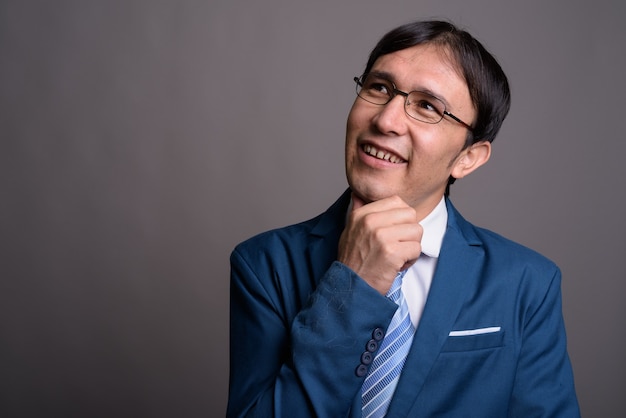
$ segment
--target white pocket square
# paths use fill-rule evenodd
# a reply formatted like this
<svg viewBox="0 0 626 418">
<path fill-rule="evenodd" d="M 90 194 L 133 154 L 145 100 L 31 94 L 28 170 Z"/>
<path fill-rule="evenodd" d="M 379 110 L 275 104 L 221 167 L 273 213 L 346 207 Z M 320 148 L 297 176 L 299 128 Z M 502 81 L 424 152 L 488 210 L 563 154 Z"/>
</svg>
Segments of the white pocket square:
<svg viewBox="0 0 626 418">
<path fill-rule="evenodd" d="M 483 328 L 467 330 L 451 331 L 448 336 L 467 336 L 484 334 L 491 333 L 499 332 L 501 329 L 501 327 L 486 327 L 488 328 Z"/>
</svg>

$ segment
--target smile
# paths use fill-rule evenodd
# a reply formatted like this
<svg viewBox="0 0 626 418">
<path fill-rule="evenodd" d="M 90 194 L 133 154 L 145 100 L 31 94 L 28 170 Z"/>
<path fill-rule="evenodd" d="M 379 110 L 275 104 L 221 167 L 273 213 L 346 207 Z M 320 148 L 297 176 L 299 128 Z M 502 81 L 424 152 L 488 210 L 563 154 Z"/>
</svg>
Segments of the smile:
<svg viewBox="0 0 626 418">
<path fill-rule="evenodd" d="M 378 159 L 387 161 L 396 164 L 404 163 L 406 161 L 395 155 L 385 151 L 379 150 L 373 146 L 366 143 L 362 148 L 365 153 Z"/>
</svg>

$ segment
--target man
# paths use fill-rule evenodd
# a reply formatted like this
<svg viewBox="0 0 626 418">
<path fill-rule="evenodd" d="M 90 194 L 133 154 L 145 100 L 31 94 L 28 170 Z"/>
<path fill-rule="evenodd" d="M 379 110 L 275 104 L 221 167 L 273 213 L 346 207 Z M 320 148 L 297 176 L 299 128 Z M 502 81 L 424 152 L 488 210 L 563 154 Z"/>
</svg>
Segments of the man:
<svg viewBox="0 0 626 418">
<path fill-rule="evenodd" d="M 237 246 L 231 257 L 231 373 L 228 415 L 270 417 L 507 417 L 579 417 L 561 310 L 560 271 L 552 262 L 530 250 L 465 221 L 448 200 L 449 185 L 488 162 L 492 143 L 510 107 L 509 84 L 497 61 L 474 38 L 447 22 L 429 21 L 403 25 L 384 36 L 372 52 L 362 77 L 355 78 L 358 93 L 347 120 L 345 159 L 349 189 L 331 208 L 312 220 L 259 235 Z"/>
</svg>

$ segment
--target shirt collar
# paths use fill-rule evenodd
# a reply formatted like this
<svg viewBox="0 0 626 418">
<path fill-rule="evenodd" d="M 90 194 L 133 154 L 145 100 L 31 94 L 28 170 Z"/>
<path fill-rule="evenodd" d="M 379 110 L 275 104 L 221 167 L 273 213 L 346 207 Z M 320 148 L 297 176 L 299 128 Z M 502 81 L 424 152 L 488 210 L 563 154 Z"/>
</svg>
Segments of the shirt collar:
<svg viewBox="0 0 626 418">
<path fill-rule="evenodd" d="M 423 234 L 421 242 L 422 249 L 422 253 L 430 257 L 438 258 L 441 248 L 446 229 L 448 214 L 444 196 L 442 199 L 429 215 L 419 222 L 423 229 Z"/>
</svg>

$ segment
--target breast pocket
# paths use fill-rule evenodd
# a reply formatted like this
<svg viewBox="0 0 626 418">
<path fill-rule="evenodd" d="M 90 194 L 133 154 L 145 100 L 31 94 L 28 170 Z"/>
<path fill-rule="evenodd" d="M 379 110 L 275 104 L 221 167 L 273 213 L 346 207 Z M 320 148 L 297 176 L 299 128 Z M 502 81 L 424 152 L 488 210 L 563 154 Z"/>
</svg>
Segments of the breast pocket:
<svg viewBox="0 0 626 418">
<path fill-rule="evenodd" d="M 475 335 L 449 336 L 442 347 L 442 352 L 456 352 L 480 350 L 501 347 L 504 345 L 504 330 L 500 329 L 499 331 Z"/>
</svg>

